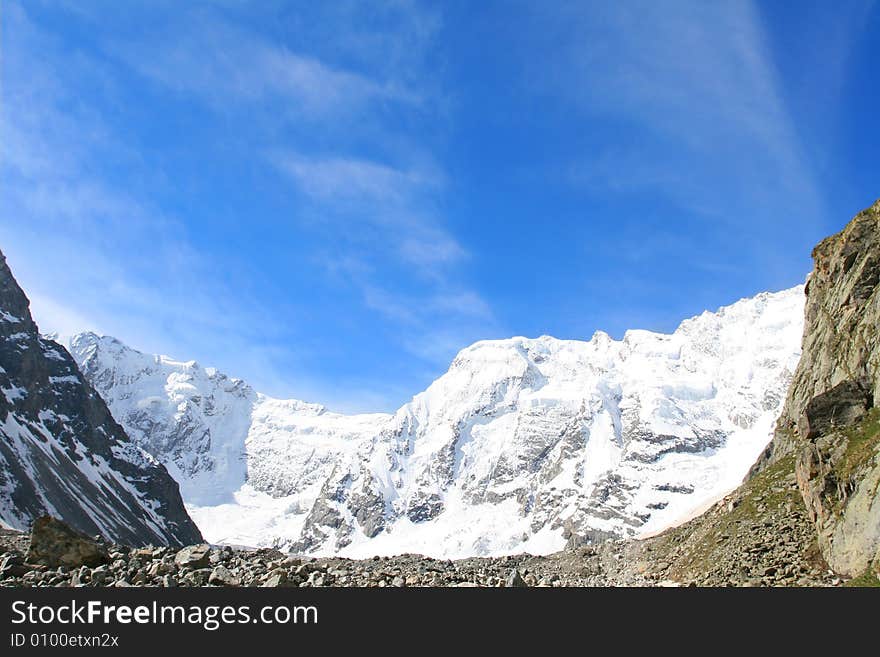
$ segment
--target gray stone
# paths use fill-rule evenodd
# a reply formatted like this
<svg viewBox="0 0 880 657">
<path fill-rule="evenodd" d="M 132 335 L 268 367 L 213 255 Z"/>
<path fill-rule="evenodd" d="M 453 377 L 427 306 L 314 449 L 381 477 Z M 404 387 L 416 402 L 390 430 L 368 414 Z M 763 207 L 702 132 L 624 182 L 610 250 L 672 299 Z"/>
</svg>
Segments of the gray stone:
<svg viewBox="0 0 880 657">
<path fill-rule="evenodd" d="M 195 586 L 206 586 L 212 573 L 212 568 L 201 568 L 194 570 L 188 572 L 188 576 Z"/>
<path fill-rule="evenodd" d="M 21 577 L 30 570 L 24 563 L 23 558 L 19 555 L 13 553 L 12 555 L 5 556 L 0 564 L 0 579 L 8 577 Z"/>
<path fill-rule="evenodd" d="M 510 572 L 505 583 L 506 587 L 520 588 L 521 587 L 527 587 L 526 583 L 520 575 L 519 571 L 515 569 Z"/>
<path fill-rule="evenodd" d="M 294 587 L 297 585 L 289 580 L 287 576 L 282 570 L 271 575 L 262 586 L 269 588 Z"/>
<path fill-rule="evenodd" d="M 234 575 L 230 570 L 223 566 L 216 566 L 211 573 L 209 579 L 209 584 L 224 586 L 240 586 L 240 579 Z"/>
<path fill-rule="evenodd" d="M 200 544 L 186 547 L 180 550 L 175 557 L 175 564 L 181 567 L 194 569 L 207 568 L 210 564 L 211 549 L 209 544 Z"/>
</svg>

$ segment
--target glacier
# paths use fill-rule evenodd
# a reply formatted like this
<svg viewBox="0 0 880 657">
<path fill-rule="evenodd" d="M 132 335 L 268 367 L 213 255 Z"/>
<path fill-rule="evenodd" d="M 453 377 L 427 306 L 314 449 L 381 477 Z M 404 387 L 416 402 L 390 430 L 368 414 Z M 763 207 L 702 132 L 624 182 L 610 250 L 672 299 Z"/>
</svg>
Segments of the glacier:
<svg viewBox="0 0 880 657">
<path fill-rule="evenodd" d="M 768 442 L 800 353 L 804 298 L 803 285 L 782 292 L 761 294 L 684 321 L 671 335 L 631 329 L 618 341 L 599 331 L 589 341 L 518 337 L 478 342 L 460 351 L 447 372 L 394 413 L 342 415 L 314 403 L 269 398 L 244 382 L 197 363 L 141 353 L 108 336 L 84 333 L 63 339 L 83 373 L 136 444 L 164 464 L 178 482 L 189 513 L 207 540 L 219 544 L 278 547 L 302 553 L 356 557 L 413 552 L 441 558 L 555 552 L 571 541 L 649 535 L 692 517 L 737 486 Z"/>
</svg>

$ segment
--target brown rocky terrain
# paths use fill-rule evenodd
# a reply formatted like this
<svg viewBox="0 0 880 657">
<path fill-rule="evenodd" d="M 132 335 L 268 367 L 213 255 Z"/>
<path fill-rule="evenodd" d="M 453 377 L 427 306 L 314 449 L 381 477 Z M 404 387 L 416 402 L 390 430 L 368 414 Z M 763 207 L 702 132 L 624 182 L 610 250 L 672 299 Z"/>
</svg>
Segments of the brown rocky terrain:
<svg viewBox="0 0 880 657">
<path fill-rule="evenodd" d="M 688 526 L 648 541 L 615 540 L 568 549 L 548 556 L 516 555 L 493 558 L 473 558 L 453 561 L 406 555 L 359 560 L 336 558 L 308 558 L 267 549 L 239 550 L 202 544 L 179 549 L 164 547 L 133 548 L 96 542 L 83 536 L 72 542 L 70 531 L 47 521 L 38 525 L 32 537 L 18 532 L 0 532 L 0 586 L 114 586 L 192 587 L 197 586 L 296 587 L 470 587 L 511 587 L 735 585 L 837 585 L 845 581 L 826 569 L 815 547 L 815 538 L 800 525 L 802 531 L 774 534 L 761 523 L 750 523 L 726 545 L 726 558 L 708 568 L 701 552 L 694 553 L 692 546 L 716 546 L 714 533 L 705 526 Z M 743 547 L 746 543 L 755 548 L 753 553 Z"/>
</svg>

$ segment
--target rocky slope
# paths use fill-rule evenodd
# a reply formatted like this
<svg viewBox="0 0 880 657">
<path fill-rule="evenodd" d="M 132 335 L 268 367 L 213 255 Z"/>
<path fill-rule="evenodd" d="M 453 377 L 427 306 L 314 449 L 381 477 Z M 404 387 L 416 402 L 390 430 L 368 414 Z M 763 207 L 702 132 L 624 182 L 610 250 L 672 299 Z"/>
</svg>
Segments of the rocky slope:
<svg viewBox="0 0 880 657">
<path fill-rule="evenodd" d="M 477 343 L 458 354 L 448 372 L 394 414 L 340 416 L 316 404 L 272 399 L 254 392 L 247 384 L 198 365 L 140 353 L 108 337 L 84 334 L 69 339 L 69 349 L 86 375 L 137 444 L 163 462 L 178 479 L 192 514 L 209 541 L 230 544 L 291 548 L 299 552 L 353 556 L 415 552 L 448 558 L 518 552 L 549 553 L 585 540 L 652 532 L 688 517 L 736 486 L 767 442 L 799 356 L 803 298 L 802 287 L 779 293 L 765 294 L 686 321 L 671 335 L 630 330 L 619 342 L 600 332 L 589 341 L 517 338 Z"/>
<path fill-rule="evenodd" d="M 680 540 L 653 539 L 645 541 L 619 539 L 565 550 L 546 556 L 522 554 L 488 558 L 475 557 L 457 560 L 443 560 L 412 554 L 356 560 L 337 557 L 314 558 L 286 553 L 273 549 L 242 550 L 226 546 L 194 545 L 178 550 L 165 547 L 133 549 L 120 545 L 92 544 L 80 538 L 70 550 L 69 532 L 62 531 L 62 541 L 45 529 L 57 525 L 48 522 L 33 536 L 0 530 L 0 586 L 73 587 L 191 587 L 195 586 L 256 587 L 493 587 L 769 585 L 837 586 L 845 582 L 821 564 L 799 559 L 764 563 L 766 550 L 757 550 L 755 555 L 747 555 L 742 566 L 725 573 L 723 567 L 698 572 L 695 577 L 662 561 L 688 542 L 681 533 L 672 534 Z M 774 545 L 797 546 L 800 536 L 774 538 Z M 766 534 L 766 529 L 757 529 L 756 536 Z"/>
<path fill-rule="evenodd" d="M 0 520 L 9 527 L 24 529 L 37 517 L 49 513 L 83 531 L 129 545 L 156 544 L 181 545 L 201 540 L 201 534 L 186 513 L 177 486 L 164 467 L 130 441 L 98 395 L 80 373 L 74 360 L 62 346 L 41 336 L 30 314 L 28 300 L 12 275 L 4 256 L 0 253 Z"/>
<path fill-rule="evenodd" d="M 122 546 L 77 541 L 77 549 L 58 553 L 59 539 L 43 531 L 31 537 L 0 532 L 0 586 L 111 587 L 151 586 L 156 587 L 228 586 L 291 587 L 518 586 L 578 586 L 620 584 L 644 584 L 649 581 L 628 571 L 620 559 L 616 543 L 543 557 L 520 555 L 495 558 L 472 558 L 455 561 L 433 559 L 413 554 L 357 560 L 334 557 L 312 558 L 287 554 L 274 549 L 243 550 L 204 544 L 191 546 L 178 550 L 165 547 L 133 549 Z M 98 562 L 80 563 L 82 553 L 106 555 Z M 53 554 L 53 559 L 43 558 L 44 554 Z M 65 545 L 70 542 L 65 531 Z"/>
<path fill-rule="evenodd" d="M 633 542 L 626 547 L 636 570 L 655 580 L 707 586 L 808 586 L 840 584 L 847 579 L 829 568 L 819 549 L 815 529 L 809 518 L 793 472 L 793 461 L 789 457 L 768 468 L 695 519 L 646 540 Z"/>
<path fill-rule="evenodd" d="M 815 267 L 808 281 L 802 356 L 791 385 L 772 441 L 742 486 L 701 517 L 640 544 L 637 549 L 652 551 L 651 567 L 658 576 L 710 584 L 739 583 L 805 583 L 804 576 L 824 573 L 832 582 L 847 579 L 862 585 L 880 585 L 880 413 L 874 405 L 879 388 L 880 343 L 877 332 L 880 321 L 880 201 L 858 215 L 839 233 L 822 241 L 813 252 Z"/>
</svg>

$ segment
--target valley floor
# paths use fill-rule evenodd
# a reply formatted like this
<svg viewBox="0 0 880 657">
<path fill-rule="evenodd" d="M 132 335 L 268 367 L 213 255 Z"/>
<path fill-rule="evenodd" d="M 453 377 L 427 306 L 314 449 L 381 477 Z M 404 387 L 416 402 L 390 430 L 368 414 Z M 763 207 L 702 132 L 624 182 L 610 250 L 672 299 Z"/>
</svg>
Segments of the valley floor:
<svg viewBox="0 0 880 657">
<path fill-rule="evenodd" d="M 572 548 L 546 556 L 516 555 L 502 557 L 441 560 L 412 555 L 355 560 L 339 558 L 310 558 L 290 555 L 274 550 L 235 550 L 229 547 L 191 546 L 180 551 L 169 548 L 128 548 L 110 545 L 108 563 L 94 568 L 52 568 L 26 563 L 27 535 L 9 531 L 0 531 L 0 552 L 4 553 L 0 573 L 0 586 L 291 586 L 384 587 L 413 586 L 546 586 L 835 586 L 847 583 L 827 568 L 816 544 L 815 533 L 791 473 L 790 463 L 783 461 L 753 479 L 698 518 L 649 539 L 621 540 Z"/>
</svg>

